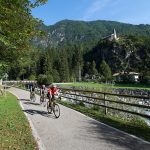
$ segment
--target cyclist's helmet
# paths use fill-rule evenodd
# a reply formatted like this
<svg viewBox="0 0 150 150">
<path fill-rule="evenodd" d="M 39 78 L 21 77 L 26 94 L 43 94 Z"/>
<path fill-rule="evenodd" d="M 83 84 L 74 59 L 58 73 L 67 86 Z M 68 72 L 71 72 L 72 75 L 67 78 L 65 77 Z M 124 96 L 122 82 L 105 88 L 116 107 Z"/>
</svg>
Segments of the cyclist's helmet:
<svg viewBox="0 0 150 150">
<path fill-rule="evenodd" d="M 56 84 L 51 84 L 51 87 L 56 87 Z"/>
<path fill-rule="evenodd" d="M 45 88 L 45 85 L 43 83 L 42 88 Z"/>
</svg>

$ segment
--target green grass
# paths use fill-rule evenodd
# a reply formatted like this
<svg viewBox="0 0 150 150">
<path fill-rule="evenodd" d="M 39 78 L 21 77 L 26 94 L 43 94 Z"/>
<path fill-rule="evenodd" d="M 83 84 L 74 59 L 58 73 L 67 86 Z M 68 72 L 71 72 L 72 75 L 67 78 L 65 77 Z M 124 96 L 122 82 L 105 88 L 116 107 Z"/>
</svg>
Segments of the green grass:
<svg viewBox="0 0 150 150">
<path fill-rule="evenodd" d="M 88 108 L 81 105 L 77 105 L 67 102 L 60 101 L 61 104 L 78 111 L 86 115 L 99 121 L 104 123 L 121 130 L 131 134 L 136 135 L 136 136 L 144 139 L 145 140 L 150 141 L 150 127 L 147 126 L 146 123 L 141 120 L 139 120 L 135 119 L 131 121 L 123 120 L 121 118 L 117 118 L 113 116 L 107 115 L 106 116 L 103 112 L 96 110 L 98 109 L 92 108 Z"/>
<path fill-rule="evenodd" d="M 9 93 L 7 93 L 7 96 L 0 96 L 0 149 L 8 149 L 27 150 L 31 150 L 38 149 L 37 146 L 37 144 L 34 139 L 32 135 L 31 129 L 29 126 L 29 124 L 24 114 L 21 109 L 20 105 L 18 104 L 17 99 L 16 97 Z"/>
<path fill-rule="evenodd" d="M 73 86 L 82 87 L 86 87 L 90 89 L 91 87 L 91 89 L 94 88 L 98 89 L 103 88 L 121 88 L 136 89 L 143 89 L 150 90 L 150 85 L 136 84 L 114 84 L 116 85 L 108 84 L 93 83 L 91 82 L 80 82 L 80 83 L 78 82 L 76 83 L 64 84 L 60 84 L 67 87 L 68 86 Z"/>
</svg>

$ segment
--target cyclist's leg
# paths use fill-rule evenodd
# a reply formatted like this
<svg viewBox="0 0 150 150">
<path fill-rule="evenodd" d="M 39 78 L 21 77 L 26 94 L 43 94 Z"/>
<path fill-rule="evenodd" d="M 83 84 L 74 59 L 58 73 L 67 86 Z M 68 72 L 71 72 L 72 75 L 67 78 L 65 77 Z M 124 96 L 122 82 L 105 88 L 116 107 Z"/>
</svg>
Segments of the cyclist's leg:
<svg viewBox="0 0 150 150">
<path fill-rule="evenodd" d="M 51 106 L 53 107 L 55 103 L 55 99 L 53 94 L 51 97 Z"/>
<path fill-rule="evenodd" d="M 40 103 L 42 103 L 42 94 L 40 94 Z"/>
<path fill-rule="evenodd" d="M 32 92 L 30 92 L 30 99 L 32 99 Z"/>
<path fill-rule="evenodd" d="M 45 94 L 43 92 L 43 97 L 42 98 L 44 103 L 45 98 Z"/>
<path fill-rule="evenodd" d="M 43 101 L 43 94 L 41 92 L 40 99 L 41 104 Z"/>
<path fill-rule="evenodd" d="M 50 107 L 52 107 L 52 97 L 50 97 L 49 100 Z"/>
<path fill-rule="evenodd" d="M 47 97 L 48 97 L 47 108 L 48 113 L 51 113 L 52 112 L 51 101 L 51 96 L 48 92 Z"/>
<path fill-rule="evenodd" d="M 34 92 L 33 90 L 33 100 L 35 103 L 36 99 L 35 90 Z"/>
<path fill-rule="evenodd" d="M 49 93 L 47 94 L 49 107 L 51 107 L 51 95 Z"/>
</svg>

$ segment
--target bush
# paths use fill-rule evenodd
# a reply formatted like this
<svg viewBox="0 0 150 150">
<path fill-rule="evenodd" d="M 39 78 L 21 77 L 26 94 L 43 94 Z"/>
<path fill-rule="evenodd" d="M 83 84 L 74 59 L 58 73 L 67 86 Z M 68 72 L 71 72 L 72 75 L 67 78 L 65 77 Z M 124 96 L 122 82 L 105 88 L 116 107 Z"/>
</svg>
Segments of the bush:
<svg viewBox="0 0 150 150">
<path fill-rule="evenodd" d="M 150 76 L 144 76 L 140 78 L 140 82 L 144 84 L 150 84 Z"/>
<path fill-rule="evenodd" d="M 85 107 L 85 104 L 83 102 L 79 102 L 79 105 L 83 107 Z"/>
<path fill-rule="evenodd" d="M 36 76 L 34 75 L 30 75 L 28 79 L 31 80 L 36 80 Z"/>
<path fill-rule="evenodd" d="M 37 79 L 38 84 L 41 85 L 43 84 L 48 85 L 52 83 L 53 81 L 53 77 L 50 75 L 48 75 L 40 74 Z"/>
<path fill-rule="evenodd" d="M 18 77 L 15 79 L 18 81 L 21 79 Z"/>
<path fill-rule="evenodd" d="M 47 76 L 43 74 L 39 74 L 41 75 L 38 75 L 37 82 L 39 82 L 37 83 L 41 85 L 46 83 Z"/>
<path fill-rule="evenodd" d="M 52 75 L 47 75 L 46 78 L 46 83 L 44 84 L 48 85 L 52 83 L 53 82 L 53 78 Z"/>
<path fill-rule="evenodd" d="M 99 106 L 94 105 L 92 108 L 94 110 L 99 111 L 100 110 Z"/>
</svg>

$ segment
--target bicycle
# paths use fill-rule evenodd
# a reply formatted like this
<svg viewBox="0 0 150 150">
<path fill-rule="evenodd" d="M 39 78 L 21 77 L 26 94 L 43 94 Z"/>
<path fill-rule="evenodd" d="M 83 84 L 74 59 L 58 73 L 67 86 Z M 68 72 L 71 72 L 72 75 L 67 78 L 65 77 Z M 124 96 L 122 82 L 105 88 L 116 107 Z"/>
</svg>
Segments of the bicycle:
<svg viewBox="0 0 150 150">
<path fill-rule="evenodd" d="M 46 101 L 45 94 L 42 94 L 40 97 L 40 103 L 42 106 L 42 103 L 45 108 L 46 104 Z"/>
<path fill-rule="evenodd" d="M 33 92 L 31 92 L 30 95 L 30 100 L 34 102 L 36 101 L 35 93 Z"/>
<path fill-rule="evenodd" d="M 60 114 L 60 108 L 58 104 L 56 102 L 56 98 L 53 98 L 47 102 L 47 109 L 48 113 L 52 113 L 53 112 L 56 118 L 59 118 Z"/>
</svg>

